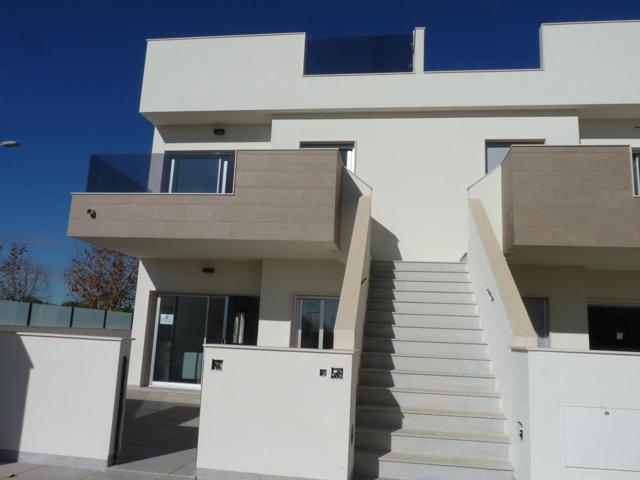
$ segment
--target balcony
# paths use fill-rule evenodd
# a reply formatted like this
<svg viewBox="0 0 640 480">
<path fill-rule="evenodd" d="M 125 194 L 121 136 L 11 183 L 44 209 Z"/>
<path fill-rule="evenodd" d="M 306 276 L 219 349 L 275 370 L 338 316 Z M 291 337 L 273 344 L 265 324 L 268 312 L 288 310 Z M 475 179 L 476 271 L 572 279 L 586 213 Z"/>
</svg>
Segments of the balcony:
<svg viewBox="0 0 640 480">
<path fill-rule="evenodd" d="M 187 152 L 145 156 L 96 156 L 92 158 L 86 193 L 73 193 L 68 228 L 69 236 L 108 247 L 139 258 L 226 258 L 241 259 L 274 258 L 334 258 L 339 247 L 341 191 L 343 168 L 337 150 L 249 150 L 217 153 Z"/>
<path fill-rule="evenodd" d="M 305 75 L 350 74 L 413 72 L 413 33 L 405 34 L 377 35 L 350 37 L 307 37 L 306 41 L 304 71 Z"/>
<path fill-rule="evenodd" d="M 632 158 L 629 146 L 513 146 L 500 167 L 469 189 L 470 197 L 482 199 L 488 213 L 494 230 L 510 263 L 580 265 L 592 268 L 640 268 L 640 198 L 634 196 Z"/>
</svg>

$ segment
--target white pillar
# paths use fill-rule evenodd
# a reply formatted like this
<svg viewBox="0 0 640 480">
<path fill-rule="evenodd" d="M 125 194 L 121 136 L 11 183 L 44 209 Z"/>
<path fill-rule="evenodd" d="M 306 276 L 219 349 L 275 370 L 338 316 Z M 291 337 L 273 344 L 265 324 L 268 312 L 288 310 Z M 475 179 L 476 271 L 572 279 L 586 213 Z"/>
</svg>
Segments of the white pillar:
<svg viewBox="0 0 640 480">
<path fill-rule="evenodd" d="M 424 72 L 424 62 L 425 40 L 425 27 L 416 27 L 414 30 L 414 43 L 413 66 L 413 72 L 421 74 Z"/>
</svg>

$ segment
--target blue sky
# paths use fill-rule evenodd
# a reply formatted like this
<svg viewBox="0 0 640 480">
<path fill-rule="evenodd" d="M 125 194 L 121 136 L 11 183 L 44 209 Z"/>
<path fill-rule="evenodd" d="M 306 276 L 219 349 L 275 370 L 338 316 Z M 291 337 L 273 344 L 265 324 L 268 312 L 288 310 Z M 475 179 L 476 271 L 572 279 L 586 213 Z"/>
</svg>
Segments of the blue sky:
<svg viewBox="0 0 640 480">
<path fill-rule="evenodd" d="M 23 146 L 15 150 L 0 149 L 0 244 L 15 240 L 29 242 L 34 257 L 52 267 L 56 279 L 52 301 L 63 301 L 66 295 L 61 272 L 78 242 L 65 238 L 70 192 L 84 190 L 90 153 L 139 153 L 151 150 L 152 128 L 138 112 L 146 38 L 203 35 L 305 31 L 314 35 L 350 35 L 410 32 L 414 26 L 427 26 L 426 69 L 512 68 L 538 67 L 538 29 L 541 22 L 622 19 L 640 19 L 640 0 L 537 1 L 533 2 L 494 0 L 457 1 L 343 1 L 157 0 L 66 0 L 0 0 L 3 21 L 0 30 L 0 139 L 18 139 Z"/>
</svg>

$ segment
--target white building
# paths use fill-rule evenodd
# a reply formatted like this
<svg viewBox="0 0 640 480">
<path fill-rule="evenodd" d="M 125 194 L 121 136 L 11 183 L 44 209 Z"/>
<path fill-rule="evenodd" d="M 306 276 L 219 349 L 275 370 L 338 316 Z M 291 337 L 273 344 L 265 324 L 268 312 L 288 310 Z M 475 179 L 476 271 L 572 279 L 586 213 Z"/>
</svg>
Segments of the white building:
<svg viewBox="0 0 640 480">
<path fill-rule="evenodd" d="M 640 22 L 543 24 L 540 31 L 540 69 L 438 72 L 424 71 L 424 28 L 404 37 L 380 38 L 369 51 L 365 41 L 307 41 L 304 33 L 151 40 L 148 44 L 140 111 L 155 127 L 152 155 L 146 158 L 94 157 L 88 193 L 73 194 L 68 234 L 141 258 L 134 319 L 129 385 L 203 387 L 197 463 L 199 478 L 247 478 L 255 475 L 336 480 L 354 477 L 478 479 L 635 479 L 640 475 L 640 260 L 640 160 L 633 148 L 640 148 Z M 365 52 L 357 59 L 379 73 L 330 73 L 332 52 Z M 403 72 L 385 72 L 384 48 Z"/>
</svg>

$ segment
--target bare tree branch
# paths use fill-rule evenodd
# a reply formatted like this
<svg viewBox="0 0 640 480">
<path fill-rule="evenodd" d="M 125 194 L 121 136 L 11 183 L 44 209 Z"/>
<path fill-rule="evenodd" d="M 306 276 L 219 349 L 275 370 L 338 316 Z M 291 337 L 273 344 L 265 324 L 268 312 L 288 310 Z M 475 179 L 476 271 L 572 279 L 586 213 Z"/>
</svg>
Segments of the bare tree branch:
<svg viewBox="0 0 640 480">
<path fill-rule="evenodd" d="M 0 298 L 17 301 L 31 301 L 42 302 L 48 299 L 51 280 L 51 270 L 44 265 L 33 261 L 28 254 L 28 248 L 27 244 L 14 242 L 10 245 L 7 256 L 3 255 L 2 249 L 0 245 Z"/>
<path fill-rule="evenodd" d="M 65 270 L 65 279 L 70 295 L 75 301 L 88 307 L 112 310 L 131 310 L 134 303 L 138 264 L 136 259 L 102 247 L 92 245 L 73 254 L 69 267 Z"/>
</svg>

